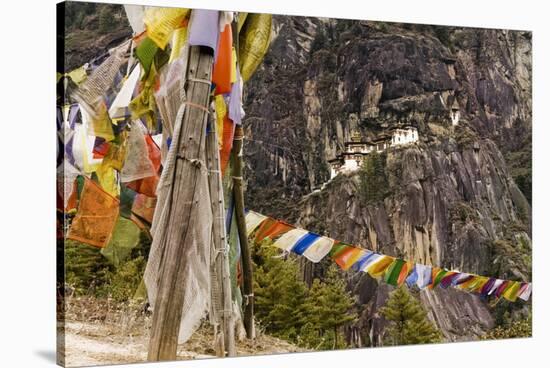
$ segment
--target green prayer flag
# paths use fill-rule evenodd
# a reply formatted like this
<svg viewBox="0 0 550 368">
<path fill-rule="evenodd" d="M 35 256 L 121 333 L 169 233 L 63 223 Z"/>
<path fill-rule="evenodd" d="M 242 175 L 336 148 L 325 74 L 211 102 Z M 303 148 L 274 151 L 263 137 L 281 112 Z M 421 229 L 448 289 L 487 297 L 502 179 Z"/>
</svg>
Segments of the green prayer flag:
<svg viewBox="0 0 550 368">
<path fill-rule="evenodd" d="M 132 249 L 136 247 L 139 243 L 141 230 L 132 221 L 119 216 L 109 243 L 106 247 L 101 249 L 101 254 L 107 258 L 115 267 L 118 267 L 131 255 Z"/>
</svg>

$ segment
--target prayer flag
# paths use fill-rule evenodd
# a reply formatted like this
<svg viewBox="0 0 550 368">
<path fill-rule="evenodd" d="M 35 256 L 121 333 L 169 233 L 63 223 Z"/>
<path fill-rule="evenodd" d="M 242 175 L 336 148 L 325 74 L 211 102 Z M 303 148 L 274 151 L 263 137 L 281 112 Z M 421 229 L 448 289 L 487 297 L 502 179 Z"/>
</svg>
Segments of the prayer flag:
<svg viewBox="0 0 550 368">
<path fill-rule="evenodd" d="M 240 70 L 244 81 L 248 81 L 262 61 L 268 49 L 271 39 L 271 32 L 272 16 L 269 14 L 253 14 L 251 13 L 246 16 L 246 20 L 239 32 L 239 58 Z M 239 16 L 239 23 L 241 22 L 240 15 Z"/>
<path fill-rule="evenodd" d="M 360 257 L 357 260 L 350 268 L 356 271 L 361 271 L 370 258 L 374 255 L 374 252 L 370 251 L 371 250 L 362 249 L 362 253 Z"/>
<path fill-rule="evenodd" d="M 164 50 L 173 32 L 176 28 L 180 27 L 184 19 L 189 13 L 190 9 L 178 8 L 150 7 L 145 12 L 143 19 L 147 30 L 147 34 L 157 46 Z"/>
<path fill-rule="evenodd" d="M 131 221 L 122 217 L 118 217 L 112 236 L 107 246 L 101 249 L 101 254 L 107 258 L 115 267 L 119 267 L 124 261 L 126 261 L 131 254 L 132 250 L 139 244 L 140 235 L 141 231 L 139 227 Z"/>
<path fill-rule="evenodd" d="M 398 279 L 402 269 L 405 265 L 406 263 L 404 260 L 400 259 L 394 259 L 393 261 L 388 267 L 384 276 L 385 282 L 391 285 L 396 286 L 398 285 Z"/>
<path fill-rule="evenodd" d="M 314 233 L 309 232 L 306 234 L 296 242 L 292 248 L 293 252 L 299 255 L 303 255 L 304 251 L 309 247 L 317 240 L 321 237 L 319 235 Z"/>
<path fill-rule="evenodd" d="M 390 265 L 395 259 L 394 257 L 384 255 L 380 255 L 382 256 L 375 262 L 369 266 L 367 272 L 374 278 L 379 278 L 383 276 Z"/>
<path fill-rule="evenodd" d="M 321 261 L 330 251 L 334 242 L 333 240 L 327 237 L 323 236 L 319 238 L 313 244 L 304 251 L 303 255 L 311 261 L 317 263 Z"/>
<path fill-rule="evenodd" d="M 248 236 L 250 236 L 255 229 L 265 220 L 267 219 L 267 217 L 256 212 L 252 211 L 248 211 L 245 218 L 246 223 L 247 235 Z"/>
<path fill-rule="evenodd" d="M 129 105 L 137 85 L 140 78 L 141 69 L 139 65 L 136 65 L 132 71 L 129 76 L 124 82 L 121 89 L 112 103 L 108 111 L 109 115 L 112 119 L 126 116 L 126 109 Z"/>
<path fill-rule="evenodd" d="M 219 31 L 219 11 L 196 9 L 191 12 L 189 24 L 188 43 L 192 46 L 203 46 L 210 47 L 214 52 L 214 60 L 217 56 L 217 50 Z"/>
<path fill-rule="evenodd" d="M 302 229 L 293 229 L 284 234 L 278 239 L 273 243 L 273 246 L 277 247 L 286 251 L 290 251 L 296 242 L 303 236 L 309 232 Z"/>
<path fill-rule="evenodd" d="M 86 179 L 84 185 L 78 207 L 78 211 L 70 227 L 67 238 L 83 242 L 101 248 L 105 246 L 109 241 L 119 213 L 119 201 L 114 197 L 103 190 L 95 183 L 91 179 Z"/>
<path fill-rule="evenodd" d="M 227 24 L 220 35 L 217 58 L 213 67 L 212 78 L 212 82 L 216 85 L 215 94 L 217 95 L 231 92 L 231 73 L 232 51 L 232 42 L 233 44 L 231 24 Z"/>
</svg>

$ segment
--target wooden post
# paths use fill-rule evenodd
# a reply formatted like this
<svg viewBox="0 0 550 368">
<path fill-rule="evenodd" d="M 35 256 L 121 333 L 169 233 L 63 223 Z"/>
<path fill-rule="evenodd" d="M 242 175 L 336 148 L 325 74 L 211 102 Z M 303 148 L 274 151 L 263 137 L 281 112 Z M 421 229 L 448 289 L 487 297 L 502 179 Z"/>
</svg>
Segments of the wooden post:
<svg viewBox="0 0 550 368">
<path fill-rule="evenodd" d="M 209 182 L 211 205 L 213 215 L 212 236 L 212 242 L 214 262 L 214 281 L 212 286 L 213 295 L 212 300 L 214 312 L 214 318 L 221 317 L 222 330 L 216 325 L 215 338 L 216 348 L 218 356 L 225 356 L 226 349 L 228 356 L 236 356 L 235 344 L 234 323 L 232 312 L 232 305 L 231 284 L 229 264 L 229 249 L 226 236 L 224 196 L 220 164 L 220 160 L 218 142 L 216 130 L 216 124 L 211 124 L 210 131 L 207 135 L 206 142 L 207 165 L 209 173 Z"/>
<path fill-rule="evenodd" d="M 245 306 L 244 309 L 244 324 L 247 336 L 250 340 L 255 337 L 254 322 L 254 308 L 253 277 L 252 262 L 249 248 L 246 228 L 244 199 L 242 174 L 243 168 L 243 159 L 242 154 L 243 138 L 244 134 L 241 126 L 237 125 L 235 131 L 232 152 L 232 164 L 233 190 L 235 202 L 235 209 L 238 232 L 241 248 L 241 259 L 243 271 L 243 286 Z"/>
<path fill-rule="evenodd" d="M 158 291 L 155 303 L 148 354 L 148 361 L 171 360 L 176 360 L 178 337 L 184 299 L 184 291 L 182 286 L 186 284 L 187 273 L 181 262 L 185 260 L 190 261 L 188 244 L 193 232 L 192 228 L 202 226 L 192 214 L 195 203 L 195 186 L 199 177 L 201 168 L 196 164 L 205 159 L 205 136 L 209 96 L 213 58 L 211 49 L 192 46 L 190 50 L 187 78 L 187 106 L 184 113 L 181 131 L 181 143 L 177 150 L 177 161 L 175 165 L 174 182 L 172 187 L 174 201 L 171 216 L 168 220 L 167 237 L 163 256 L 159 270 Z"/>
</svg>

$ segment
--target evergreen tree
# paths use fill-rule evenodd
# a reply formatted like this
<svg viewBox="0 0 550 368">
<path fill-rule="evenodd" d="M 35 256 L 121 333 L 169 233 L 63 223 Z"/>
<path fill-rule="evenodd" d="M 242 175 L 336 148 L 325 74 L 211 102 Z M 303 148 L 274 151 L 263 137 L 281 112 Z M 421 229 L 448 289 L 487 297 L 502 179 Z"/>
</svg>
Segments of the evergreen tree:
<svg viewBox="0 0 550 368">
<path fill-rule="evenodd" d="M 260 249 L 260 256 L 263 263 L 257 267 L 254 273 L 255 279 L 255 315 L 264 325 L 267 331 L 279 337 L 295 342 L 303 322 L 304 314 L 304 303 L 306 299 L 306 285 L 298 277 L 299 267 L 294 259 L 283 260 L 275 257 L 277 253 L 277 249 L 264 244 Z"/>
<path fill-rule="evenodd" d="M 328 270 L 324 283 L 316 278 L 310 290 L 306 304 L 307 316 L 307 321 L 317 328 L 320 332 L 319 336 L 327 342 L 321 346 L 328 349 L 332 348 L 345 347 L 338 340 L 340 327 L 355 320 L 357 316 L 349 311 L 354 307 L 355 299 L 346 291 L 345 282 L 339 275 L 336 267 L 333 263 Z"/>
<path fill-rule="evenodd" d="M 388 342 L 392 345 L 420 344 L 427 343 L 432 343 L 441 341 L 441 334 L 428 319 L 426 313 L 420 304 L 408 291 L 405 287 L 399 287 L 391 293 L 385 305 L 380 311 L 384 318 L 390 322 L 390 327 L 388 331 Z"/>
<path fill-rule="evenodd" d="M 115 27 L 116 23 L 114 17 L 113 11 L 108 5 L 104 5 L 101 9 L 99 13 L 99 32 L 103 34 L 112 31 Z"/>
</svg>

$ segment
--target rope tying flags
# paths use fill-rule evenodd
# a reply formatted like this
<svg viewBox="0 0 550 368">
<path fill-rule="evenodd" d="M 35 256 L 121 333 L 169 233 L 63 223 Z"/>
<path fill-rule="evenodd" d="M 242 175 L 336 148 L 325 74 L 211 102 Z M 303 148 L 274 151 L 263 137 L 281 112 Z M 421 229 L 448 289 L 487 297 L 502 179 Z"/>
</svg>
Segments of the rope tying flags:
<svg viewBox="0 0 550 368">
<path fill-rule="evenodd" d="M 478 294 L 484 297 L 494 296 L 498 298 L 503 297 L 508 300 L 514 302 L 519 298 L 525 301 L 529 300 L 532 290 L 532 284 L 527 282 L 505 280 L 456 271 L 415 263 L 387 255 L 382 255 L 366 249 L 341 242 L 303 229 L 297 228 L 282 221 L 268 217 L 253 211 L 248 211 L 246 218 L 247 233 L 250 238 L 253 233 L 256 243 L 267 239 L 273 242 L 272 245 L 283 250 L 285 255 L 291 252 L 303 256 L 316 263 L 328 255 L 344 270 L 362 271 L 377 279 L 382 279 L 387 283 L 394 286 L 399 286 L 406 283 L 409 287 L 416 286 L 421 289 L 432 289 L 438 286 L 445 289 L 451 286 L 457 289 Z"/>
<path fill-rule="evenodd" d="M 201 105 L 193 103 L 188 101 L 185 101 L 181 103 L 191 107 L 197 108 L 206 112 L 206 113 L 210 113 L 210 111 L 205 107 Z"/>
<path fill-rule="evenodd" d="M 199 78 L 192 77 L 188 77 L 187 80 L 188 81 L 194 82 L 207 84 L 209 87 L 212 84 L 210 80 L 203 79 Z"/>
</svg>

